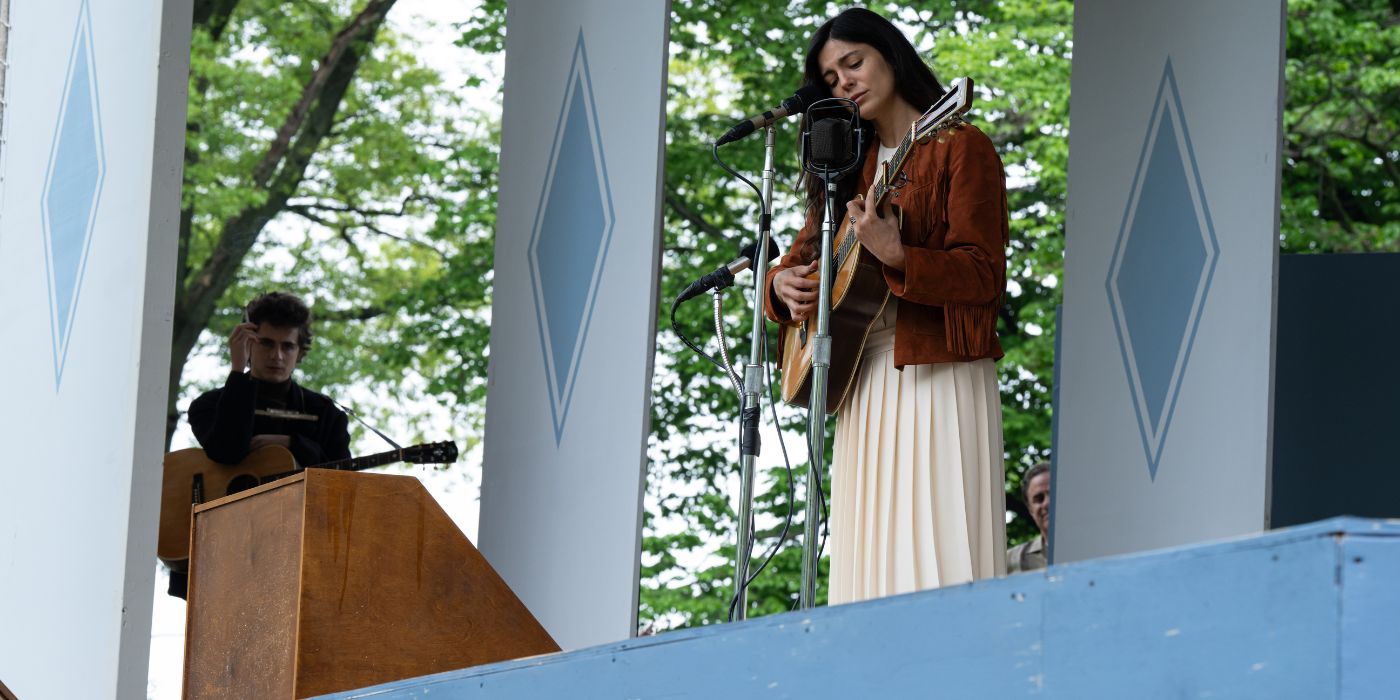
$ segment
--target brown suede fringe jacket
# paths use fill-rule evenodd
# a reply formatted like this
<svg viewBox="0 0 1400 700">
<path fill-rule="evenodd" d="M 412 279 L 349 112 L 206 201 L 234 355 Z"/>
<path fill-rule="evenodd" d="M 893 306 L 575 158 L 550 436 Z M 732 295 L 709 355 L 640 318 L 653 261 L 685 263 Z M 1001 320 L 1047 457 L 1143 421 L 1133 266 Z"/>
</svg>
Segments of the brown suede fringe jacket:
<svg viewBox="0 0 1400 700">
<path fill-rule="evenodd" d="M 999 359 L 1004 355 L 996 333 L 997 313 L 1006 288 L 1005 253 L 1009 232 L 1003 165 L 988 136 L 970 124 L 962 124 L 942 132 L 910 152 L 903 171 L 909 180 L 887 200 L 903 209 L 902 237 L 906 260 L 903 272 L 884 265 L 884 275 L 894 296 L 900 299 L 895 331 L 894 365 L 901 370 L 905 365 L 971 361 L 984 358 Z M 783 269 L 810 262 L 812 254 L 802 254 L 819 246 L 820 220 L 807 220 L 787 254 L 767 273 L 767 317 L 779 323 L 792 324 L 786 306 L 773 292 L 773 277 Z M 867 193 L 877 167 L 878 140 L 868 150 L 857 192 Z"/>
</svg>

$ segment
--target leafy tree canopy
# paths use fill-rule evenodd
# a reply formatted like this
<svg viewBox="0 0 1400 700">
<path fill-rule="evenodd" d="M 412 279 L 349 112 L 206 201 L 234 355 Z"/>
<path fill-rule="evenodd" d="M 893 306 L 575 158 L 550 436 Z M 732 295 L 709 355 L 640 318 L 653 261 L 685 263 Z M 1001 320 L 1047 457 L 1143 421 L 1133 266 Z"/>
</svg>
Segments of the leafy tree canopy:
<svg viewBox="0 0 1400 700">
<path fill-rule="evenodd" d="M 1284 252 L 1376 252 L 1400 250 L 1400 107 L 1400 3 L 1395 0 L 1289 0 L 1285 86 L 1283 197 L 1281 232 Z"/>
<path fill-rule="evenodd" d="M 225 337 L 241 319 L 239 308 L 258 292 L 279 289 L 301 293 L 311 301 L 317 320 L 317 343 L 301 367 L 308 384 L 333 391 L 353 384 L 390 398 L 364 407 L 379 418 L 395 415 L 418 432 L 429 428 L 400 405 L 430 398 L 448 406 L 454 423 L 474 428 L 466 437 L 478 436 L 484 397 L 498 119 L 466 109 L 453 87 L 414 55 L 414 42 L 383 25 L 394 0 L 283 3 L 266 0 L 201 0 L 195 8 L 178 271 L 169 428 L 173 432 L 185 363 L 197 353 L 223 361 Z"/>
</svg>

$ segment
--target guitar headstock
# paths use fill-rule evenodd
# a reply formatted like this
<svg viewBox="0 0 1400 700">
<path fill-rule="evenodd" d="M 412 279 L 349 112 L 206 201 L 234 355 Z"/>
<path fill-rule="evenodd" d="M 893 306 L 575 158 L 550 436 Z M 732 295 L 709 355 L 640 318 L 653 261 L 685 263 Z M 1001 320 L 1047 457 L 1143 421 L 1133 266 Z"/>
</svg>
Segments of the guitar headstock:
<svg viewBox="0 0 1400 700">
<path fill-rule="evenodd" d="M 456 461 L 459 455 L 457 446 L 451 440 L 417 445 L 402 450 L 402 461 L 417 464 L 448 464 Z"/>
<path fill-rule="evenodd" d="M 973 100 L 972 91 L 973 83 L 971 77 L 963 77 L 955 82 L 946 93 L 914 123 L 914 138 L 921 141 L 953 123 L 970 109 Z"/>
</svg>

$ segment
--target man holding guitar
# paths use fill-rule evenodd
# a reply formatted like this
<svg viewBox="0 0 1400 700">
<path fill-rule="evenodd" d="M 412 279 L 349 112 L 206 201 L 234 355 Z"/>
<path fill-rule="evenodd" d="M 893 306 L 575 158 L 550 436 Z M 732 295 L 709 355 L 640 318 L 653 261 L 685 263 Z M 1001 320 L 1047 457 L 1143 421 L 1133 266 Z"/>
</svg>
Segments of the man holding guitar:
<svg viewBox="0 0 1400 700">
<path fill-rule="evenodd" d="M 310 310 L 301 299 L 288 293 L 274 292 L 261 295 L 248 304 L 243 320 L 229 336 L 231 371 L 223 387 L 207 392 L 193 401 L 188 411 L 189 423 L 207 458 L 222 465 L 238 465 L 254 451 L 271 445 L 287 449 L 302 467 L 350 458 L 347 417 L 329 397 L 296 384 L 290 377 L 311 346 Z M 183 558 L 171 561 L 169 595 L 186 598 L 187 577 Z M 183 483 L 167 483 L 166 488 L 175 490 L 174 500 L 187 506 L 189 487 Z M 225 489 L 210 488 L 201 500 L 211 500 L 243 486 L 257 485 L 255 481 Z M 178 545 L 187 545 L 188 528 L 167 537 L 163 521 L 162 539 L 174 539 Z M 187 508 L 172 512 L 170 519 L 188 523 Z"/>
<path fill-rule="evenodd" d="M 183 449 L 165 454 L 157 554 L 171 569 L 169 594 L 186 598 L 193 505 L 208 502 L 297 474 L 310 468 L 355 471 L 402 462 L 417 464 L 450 464 L 458 458 L 457 446 L 449 441 L 420 444 L 359 457 L 350 457 L 347 417 L 329 397 L 297 385 L 290 377 L 311 344 L 310 311 L 300 299 L 284 292 L 261 295 L 248 306 L 243 322 L 229 336 L 232 370 L 224 386 L 200 396 L 191 405 L 188 416 L 196 437 L 203 447 Z"/>
<path fill-rule="evenodd" d="M 840 182 L 842 218 L 835 265 L 872 270 L 875 283 L 846 281 L 846 269 L 838 270 L 833 285 L 830 409 L 839 406 L 832 462 L 832 510 L 829 603 L 845 603 L 1005 574 L 1005 513 L 1001 408 L 995 361 L 1003 355 L 996 331 L 997 313 L 1004 293 L 1008 223 L 1003 166 L 986 134 L 955 117 L 971 103 L 966 80 L 953 91 L 945 90 L 900 30 L 870 10 L 855 8 L 840 13 L 815 31 L 807 53 L 804 82 L 857 103 L 863 127 L 874 132 L 859 175 Z M 825 184 L 808 175 L 806 222 L 789 253 L 769 272 L 767 315 L 785 326 L 780 338 L 785 400 L 805 401 L 804 374 L 800 359 L 812 353 L 801 325 L 817 315 L 816 255 L 825 206 Z M 837 320 L 841 304 L 868 311 L 862 321 Z M 851 300 L 868 288 L 874 301 Z M 852 358 L 848 369 L 837 369 L 840 357 Z"/>
<path fill-rule="evenodd" d="M 237 464 L 253 450 L 272 444 L 289 449 L 300 465 L 307 466 L 350 457 L 347 417 L 328 397 L 292 382 L 291 375 L 311 346 L 310 311 L 302 300 L 291 294 L 274 292 L 261 295 L 248 304 L 245 320 L 235 328 L 228 339 L 232 368 L 224 386 L 201 395 L 191 404 L 187 417 L 198 441 L 211 459 L 224 464 Z"/>
</svg>

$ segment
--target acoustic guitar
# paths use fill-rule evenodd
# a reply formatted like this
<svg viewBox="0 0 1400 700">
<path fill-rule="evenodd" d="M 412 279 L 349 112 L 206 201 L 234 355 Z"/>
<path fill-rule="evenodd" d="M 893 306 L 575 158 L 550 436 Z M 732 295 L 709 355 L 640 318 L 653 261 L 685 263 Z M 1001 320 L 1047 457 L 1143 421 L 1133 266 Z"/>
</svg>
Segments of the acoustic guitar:
<svg viewBox="0 0 1400 700">
<path fill-rule="evenodd" d="M 828 379 L 827 414 L 835 413 L 845 400 L 856 374 L 870 329 L 887 304 L 890 292 L 882 271 L 882 263 L 859 243 L 851 225 L 845 221 L 833 242 L 830 325 L 831 361 Z M 972 105 L 972 80 L 964 77 L 915 121 L 889 160 L 880 165 L 876 173 L 872 203 L 879 208 L 904 184 L 903 167 L 912 149 L 929 141 L 936 133 L 961 122 L 961 117 Z M 781 397 L 787 403 L 805 408 L 810 404 L 812 359 L 815 317 L 806 321 L 782 326 Z M 820 272 L 813 272 L 807 279 L 817 280 Z"/>
<path fill-rule="evenodd" d="M 289 450 L 279 446 L 266 446 L 253 451 L 237 465 L 224 465 L 209 459 L 201 448 L 191 448 L 171 452 L 165 455 L 157 554 L 161 561 L 173 567 L 184 567 L 189 557 L 192 506 L 239 492 L 301 472 Z M 458 449 L 453 442 L 436 442 L 355 458 L 315 465 L 311 468 L 355 471 L 400 462 L 420 464 L 448 464 L 458 459 Z"/>
</svg>

